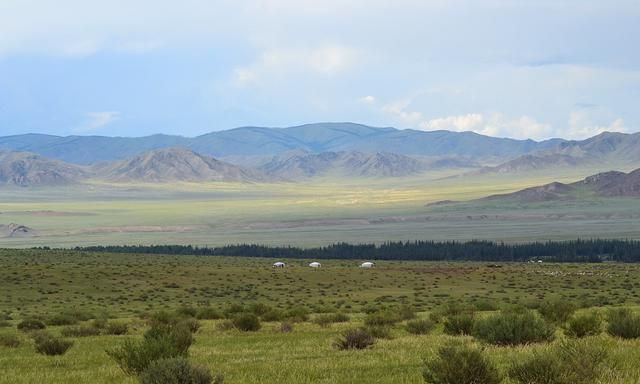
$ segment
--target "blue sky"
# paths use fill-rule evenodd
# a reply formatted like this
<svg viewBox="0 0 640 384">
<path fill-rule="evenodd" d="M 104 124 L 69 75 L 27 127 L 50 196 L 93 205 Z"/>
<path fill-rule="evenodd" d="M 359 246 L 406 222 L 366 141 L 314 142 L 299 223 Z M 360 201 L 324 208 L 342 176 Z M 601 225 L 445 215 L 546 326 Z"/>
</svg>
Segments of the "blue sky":
<svg viewBox="0 0 640 384">
<path fill-rule="evenodd" d="M 136 136 L 158 133 L 193 135 L 241 126 L 287 126 L 320 121 L 353 121 L 372 125 L 429 130 L 442 129 L 477 132 L 502 137 L 545 139 L 551 137 L 584 138 L 606 130 L 628 132 L 640 131 L 640 1 L 564 1 L 450 0 L 444 1 L 381 0 L 188 0 L 174 1 L 152 0 L 0 0 L 0 135 L 36 132 L 64 135 L 81 134 Z"/>
</svg>

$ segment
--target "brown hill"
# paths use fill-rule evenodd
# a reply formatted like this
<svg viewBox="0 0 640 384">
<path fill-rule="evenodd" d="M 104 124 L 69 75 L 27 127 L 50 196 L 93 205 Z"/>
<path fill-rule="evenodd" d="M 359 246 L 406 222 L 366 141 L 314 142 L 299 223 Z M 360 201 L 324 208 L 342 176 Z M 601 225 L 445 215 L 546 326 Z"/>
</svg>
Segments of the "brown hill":
<svg viewBox="0 0 640 384">
<path fill-rule="evenodd" d="M 149 151 L 129 159 L 108 164 L 102 164 L 95 167 L 96 174 L 100 178 L 111 181 L 122 182 L 175 182 L 179 181 L 194 182 L 219 182 L 223 181 L 232 182 L 266 182 L 274 180 L 261 172 L 224 162 L 199 154 L 187 149 L 179 148 L 171 148 Z"/>
<path fill-rule="evenodd" d="M 0 184 L 26 187 L 27 186 L 41 186 L 62 185 L 76 182 L 88 176 L 88 173 L 81 167 L 55 160 L 51 160 L 32 153 L 4 151 L 0 153 Z"/>
<path fill-rule="evenodd" d="M 583 180 L 573 183 L 567 184 L 556 182 L 540 186 L 532 187 L 507 194 L 493 195 L 480 200 L 513 200 L 521 202 L 535 202 L 566 199 L 577 199 L 576 192 L 598 197 L 640 197 L 640 169 L 628 173 L 613 171 L 601 173 L 588 177 Z"/>
</svg>

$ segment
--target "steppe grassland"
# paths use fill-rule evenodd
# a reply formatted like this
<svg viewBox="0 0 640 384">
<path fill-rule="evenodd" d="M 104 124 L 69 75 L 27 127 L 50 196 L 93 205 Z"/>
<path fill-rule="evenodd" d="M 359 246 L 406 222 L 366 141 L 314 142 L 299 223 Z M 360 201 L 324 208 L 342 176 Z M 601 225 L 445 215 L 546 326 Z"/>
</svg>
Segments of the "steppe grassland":
<svg viewBox="0 0 640 384">
<path fill-rule="evenodd" d="M 320 271 L 306 267 L 307 260 L 286 260 L 292 267 L 284 269 L 271 269 L 271 259 L 143 255 L 95 254 L 64 251 L 6 250 L 0 252 L 0 313 L 10 313 L 9 327 L 0 328 L 0 334 L 18 334 L 22 343 L 17 349 L 0 347 L 0 383 L 59 383 L 80 382 L 103 383 L 136 383 L 134 379 L 125 376 L 105 352 L 129 337 L 138 338 L 148 327 L 140 317 L 143 312 L 207 305 L 222 309 L 233 303 L 249 304 L 259 302 L 278 308 L 304 305 L 314 312 L 337 311 L 351 314 L 351 322 L 324 327 L 308 322 L 294 324 L 293 333 L 281 333 L 277 322 L 265 322 L 261 330 L 254 333 L 220 330 L 217 325 L 223 320 L 203 320 L 190 354 L 192 360 L 224 374 L 226 383 L 420 383 L 423 359 L 434 355 L 438 347 L 454 337 L 443 335 L 441 326 L 425 336 L 409 335 L 400 324 L 392 328 L 393 339 L 380 339 L 372 349 L 363 351 L 339 351 L 332 344 L 344 329 L 362 325 L 364 306 L 391 306 L 405 304 L 415 307 L 423 319 L 439 305 L 453 300 L 485 307 L 515 304 L 529 304 L 556 297 L 605 311 L 605 307 L 623 305 L 636 309 L 640 301 L 640 266 L 611 264 L 504 264 L 499 268 L 483 263 L 379 262 L 377 269 L 359 270 L 357 261 L 325 260 Z M 24 317 L 56 315 L 70 309 L 81 309 L 118 318 L 131 324 L 128 336 L 97 336 L 74 338 L 75 344 L 63 357 L 37 355 L 29 338 L 14 327 Z M 599 335 L 598 342 L 611 346 L 612 356 L 619 366 L 607 375 L 607 383 L 630 384 L 640 379 L 636 363 L 640 357 L 640 342 L 619 340 Z M 548 348 L 547 343 L 522 347 L 487 347 L 487 352 L 502 368 L 538 349 Z M 49 326 L 49 331 L 58 335 L 63 327 Z"/>
<path fill-rule="evenodd" d="M 0 239 L 0 245 L 13 247 L 48 246 L 70 247 L 85 244 L 144 243 L 168 243 L 215 245 L 243 242 L 310 246 L 337 242 L 425 239 L 454 239 L 485 238 L 512 241 L 546 238 L 539 232 L 542 223 L 547 235 L 557 238 L 593 237 L 602 234 L 617 237 L 634 237 L 635 230 L 626 220 L 560 222 L 523 216 L 519 222 L 510 221 L 505 229 L 505 220 L 470 222 L 466 216 L 516 213 L 528 208 L 541 215 L 562 211 L 578 216 L 601 210 L 604 203 L 611 211 L 634 212 L 634 205 L 629 203 L 589 201 L 580 204 L 495 206 L 479 204 L 453 208 L 425 205 L 442 200 L 468 200 L 498 193 L 504 193 L 554 180 L 572 181 L 580 177 L 574 174 L 531 175 L 525 180 L 496 176 L 446 178 L 446 172 L 409 178 L 352 180 L 326 178 L 308 182 L 252 185 L 225 183 L 193 184 L 185 183 L 149 185 L 96 183 L 67 187 L 40 189 L 0 189 L 0 222 L 6 224 L 14 222 L 31 227 L 37 232 L 37 237 Z M 411 218 L 420 215 L 437 217 L 436 223 Z"/>
</svg>

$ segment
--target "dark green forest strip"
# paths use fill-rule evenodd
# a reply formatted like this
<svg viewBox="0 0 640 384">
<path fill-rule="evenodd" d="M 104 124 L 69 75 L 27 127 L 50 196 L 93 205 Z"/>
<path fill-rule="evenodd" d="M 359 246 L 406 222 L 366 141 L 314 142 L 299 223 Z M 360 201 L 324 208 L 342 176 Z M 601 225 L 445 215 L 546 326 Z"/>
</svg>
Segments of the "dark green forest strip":
<svg viewBox="0 0 640 384">
<path fill-rule="evenodd" d="M 155 254 L 252 257 L 301 259 L 347 259 L 370 260 L 477 261 L 491 261 L 498 262 L 542 260 L 550 262 L 640 262 L 640 241 L 601 239 L 579 240 L 509 244 L 487 241 L 449 242 L 420 241 L 398 242 L 390 242 L 379 245 L 369 244 L 354 244 L 340 243 L 324 247 L 313 248 L 279 247 L 245 244 L 216 247 L 199 247 L 179 245 L 153 245 L 149 246 L 133 245 L 76 247 L 78 251 L 142 254 Z"/>
</svg>

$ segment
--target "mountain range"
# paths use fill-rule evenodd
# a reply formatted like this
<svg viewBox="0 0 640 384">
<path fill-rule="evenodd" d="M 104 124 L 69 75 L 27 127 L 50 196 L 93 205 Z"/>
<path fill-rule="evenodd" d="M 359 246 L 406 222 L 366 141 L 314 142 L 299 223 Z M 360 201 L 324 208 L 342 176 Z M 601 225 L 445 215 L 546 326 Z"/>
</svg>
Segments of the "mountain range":
<svg viewBox="0 0 640 384">
<path fill-rule="evenodd" d="M 582 141 L 555 139 L 540 142 L 489 137 L 469 132 L 399 130 L 392 128 L 377 128 L 351 123 L 319 123 L 287 128 L 246 127 L 212 133 L 193 138 L 179 136 L 161 135 L 133 138 L 94 136 L 57 136 L 34 134 L 0 137 L 0 184 L 24 186 L 68 184 L 94 178 L 114 182 L 193 182 L 228 181 L 249 183 L 302 180 L 320 176 L 389 178 L 416 175 L 431 170 L 449 169 L 461 175 L 511 174 L 518 175 L 533 171 L 547 172 L 562 169 L 576 169 L 600 171 L 633 169 L 640 166 L 640 133 L 630 134 L 606 132 Z"/>
<path fill-rule="evenodd" d="M 538 142 L 531 140 L 518 140 L 485 136 L 470 132 L 400 130 L 392 128 L 378 128 L 352 123 L 318 123 L 286 128 L 245 127 L 211 133 L 192 138 L 159 134 L 136 138 L 93 136 L 69 136 L 65 137 L 39 134 L 29 134 L 0 137 L 0 149 L 35 153 L 50 158 L 81 165 L 88 165 L 104 161 L 122 160 L 149 150 L 174 147 L 187 148 L 201 154 L 218 158 L 233 156 L 273 156 L 294 150 L 301 150 L 312 153 L 354 151 L 369 153 L 384 152 L 412 156 L 463 156 L 496 163 L 512 159 L 520 155 L 552 148 L 565 141 L 557 139 Z"/>
</svg>

